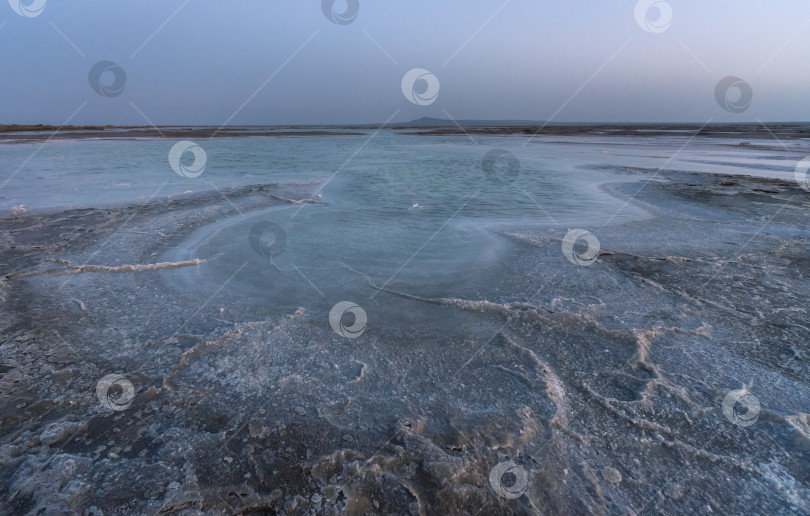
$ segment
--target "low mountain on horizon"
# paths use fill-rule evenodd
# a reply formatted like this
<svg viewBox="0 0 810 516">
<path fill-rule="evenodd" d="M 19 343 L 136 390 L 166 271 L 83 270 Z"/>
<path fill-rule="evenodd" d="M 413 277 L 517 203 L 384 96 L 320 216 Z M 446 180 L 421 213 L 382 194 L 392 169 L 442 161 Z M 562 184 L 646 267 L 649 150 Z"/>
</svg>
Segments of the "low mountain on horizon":
<svg viewBox="0 0 810 516">
<path fill-rule="evenodd" d="M 391 127 L 455 127 L 459 125 L 463 127 L 489 127 L 512 126 L 530 127 L 533 126 L 542 126 L 546 123 L 541 121 L 521 120 L 452 120 L 427 117 L 424 117 L 408 122 L 403 122 L 390 124 Z"/>
</svg>

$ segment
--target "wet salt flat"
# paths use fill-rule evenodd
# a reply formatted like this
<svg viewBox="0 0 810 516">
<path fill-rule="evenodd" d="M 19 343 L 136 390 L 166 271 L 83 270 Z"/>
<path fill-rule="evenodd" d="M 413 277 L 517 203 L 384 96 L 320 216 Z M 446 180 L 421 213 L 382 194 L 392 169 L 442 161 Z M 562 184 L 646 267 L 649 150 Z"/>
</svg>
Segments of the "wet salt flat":
<svg viewBox="0 0 810 516">
<path fill-rule="evenodd" d="M 104 140 L 2 145 L 2 171 L 15 170 L 39 149 L 2 191 L 2 351 L 4 358 L 3 482 L 15 511 L 103 508 L 104 512 L 168 513 L 192 506 L 207 514 L 246 511 L 460 513 L 528 514 L 591 513 L 681 514 L 691 512 L 786 514 L 810 511 L 810 449 L 807 309 L 808 194 L 793 178 L 804 143 L 713 139 L 674 137 L 554 137 L 416 136 L 383 131 L 375 137 L 219 138 L 196 143 L 206 151 L 205 168 L 197 178 L 176 175 L 166 157 L 177 140 Z M 183 170 L 197 170 L 186 152 Z"/>
</svg>

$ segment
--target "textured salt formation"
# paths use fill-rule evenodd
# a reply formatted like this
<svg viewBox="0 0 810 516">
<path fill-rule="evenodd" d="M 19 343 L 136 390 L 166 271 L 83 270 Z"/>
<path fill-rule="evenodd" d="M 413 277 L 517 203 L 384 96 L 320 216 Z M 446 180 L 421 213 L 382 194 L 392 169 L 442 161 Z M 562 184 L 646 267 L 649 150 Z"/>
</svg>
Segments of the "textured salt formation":
<svg viewBox="0 0 810 516">
<path fill-rule="evenodd" d="M 196 259 L 176 262 L 162 262 L 151 264 L 122 265 L 113 267 L 100 265 L 76 265 L 69 262 L 65 262 L 68 267 L 61 269 L 50 269 L 21 274 L 17 275 L 13 274 L 7 276 L 11 278 L 27 278 L 43 274 L 66 275 L 90 272 L 131 272 L 183 267 L 198 265 L 205 263 L 205 260 Z"/>
<path fill-rule="evenodd" d="M 0 459 L 3 512 L 204 513 L 385 514 L 742 513 L 780 514 L 810 512 L 807 339 L 807 196 L 800 188 L 780 181 L 734 178 L 734 187 L 720 186 L 729 179 L 664 171 L 661 184 L 648 184 L 639 201 L 655 207 L 657 217 L 599 230 L 604 253 L 587 269 L 570 264 L 559 250 L 567 227 L 512 227 L 503 231 L 497 259 L 460 279 L 419 282 L 424 273 L 405 270 L 381 290 L 389 275 L 372 274 L 374 244 L 354 239 L 312 242 L 301 252 L 290 229 L 288 251 L 272 263 L 252 252 L 246 238 L 255 212 L 272 217 L 312 192 L 284 185 L 232 191 L 226 204 L 217 193 L 141 206 L 22 215 L 1 221 L 2 259 Z M 327 316 L 335 302 L 352 299 L 368 310 L 369 325 L 360 339 L 344 339 L 331 330 Z M 752 427 L 734 426 L 722 414 L 725 393 L 745 385 L 762 400 L 762 413 Z M 113 371 L 126 375 L 137 394 L 126 411 L 105 410 L 94 396 L 97 381 Z M 525 493 L 513 500 L 497 496 L 488 479 L 493 466 L 510 460 L 528 474 Z M 58 259 L 81 265 L 95 252 L 85 274 L 37 274 Z M 191 255 L 200 260 L 188 267 L 146 267 L 124 272 L 126 264 L 188 263 Z M 611 187 L 617 196 L 636 192 L 637 184 Z M 117 231 L 130 216 L 132 232 Z"/>
</svg>

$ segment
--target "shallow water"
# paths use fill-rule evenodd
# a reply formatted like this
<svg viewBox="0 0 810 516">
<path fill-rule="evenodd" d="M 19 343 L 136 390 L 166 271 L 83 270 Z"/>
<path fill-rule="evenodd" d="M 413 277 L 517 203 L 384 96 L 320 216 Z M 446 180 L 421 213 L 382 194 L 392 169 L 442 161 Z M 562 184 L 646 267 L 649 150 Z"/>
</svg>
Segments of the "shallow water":
<svg viewBox="0 0 810 516">
<path fill-rule="evenodd" d="M 793 142 L 786 145 L 793 153 L 773 152 L 736 147 L 737 140 L 672 137 L 591 137 L 587 138 L 527 137 L 446 136 L 420 137 L 384 130 L 375 136 L 328 136 L 215 138 L 197 142 L 208 154 L 205 172 L 194 180 L 173 174 L 166 159 L 175 139 L 105 139 L 59 140 L 43 143 L 4 143 L 0 148 L 0 210 L 23 204 L 30 209 L 100 206 L 237 185 L 282 182 L 325 181 L 334 175 L 322 192 L 329 201 L 353 203 L 373 210 L 406 209 L 415 203 L 439 216 L 453 212 L 477 190 L 482 195 L 464 216 L 498 220 L 535 216 L 528 193 L 559 223 L 584 223 L 615 211 L 622 204 L 598 192 L 597 185 L 617 178 L 606 170 L 610 167 L 634 167 L 720 173 L 743 173 L 763 177 L 790 178 L 794 168 L 784 161 L 801 155 L 803 145 Z M 510 150 L 520 161 L 520 175 L 507 189 L 486 180 L 480 164 L 488 151 L 499 148 Z M 641 214 L 627 207 L 616 221 L 636 219 Z M 776 146 L 776 142 L 750 140 L 755 145 Z"/>
</svg>

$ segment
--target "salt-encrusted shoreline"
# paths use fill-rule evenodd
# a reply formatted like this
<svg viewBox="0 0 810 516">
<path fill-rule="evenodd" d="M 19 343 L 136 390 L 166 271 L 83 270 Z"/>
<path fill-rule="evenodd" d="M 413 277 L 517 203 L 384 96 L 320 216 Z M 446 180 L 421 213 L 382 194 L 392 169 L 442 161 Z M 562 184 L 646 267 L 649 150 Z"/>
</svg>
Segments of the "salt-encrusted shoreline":
<svg viewBox="0 0 810 516">
<path fill-rule="evenodd" d="M 611 193 L 651 212 L 651 218 L 598 230 L 601 252 L 590 267 L 569 267 L 559 248 L 568 227 L 511 228 L 499 234 L 510 250 L 494 268 L 471 279 L 479 296 L 436 295 L 427 285 L 382 286 L 385 279 L 358 274 L 345 297 L 368 299 L 369 325 L 361 339 L 342 339 L 329 325 L 330 285 L 318 284 L 327 297 L 277 306 L 262 318 L 256 301 L 231 290 L 240 277 L 217 292 L 183 291 L 190 274 L 207 274 L 227 266 L 228 249 L 173 262 L 189 267 L 157 267 L 165 254 L 208 225 L 263 209 L 298 209 L 293 202 L 310 197 L 313 188 L 280 185 L 242 188 L 181 198 L 112 208 L 29 213 L 0 220 L 0 324 L 0 489 L 4 513 L 68 510 L 139 513 L 198 511 L 215 514 L 254 511 L 298 513 L 488 513 L 685 513 L 702 511 L 777 514 L 810 511 L 809 340 L 807 301 L 810 290 L 810 195 L 794 183 L 778 180 L 627 168 L 626 173 L 640 181 L 605 186 Z M 723 415 L 723 401 L 731 390 L 748 389 L 762 405 L 755 424 L 742 428 Z M 97 399 L 99 378 L 118 373 L 132 383 L 134 396 L 126 410 L 112 411 Z M 525 493 L 513 500 L 497 495 L 489 479 L 494 467 L 509 460 L 526 473 Z M 35 274 L 54 267 L 54 259 L 91 267 L 79 275 Z M 266 270 L 270 278 L 298 277 L 298 272 L 275 265 Z"/>
</svg>

